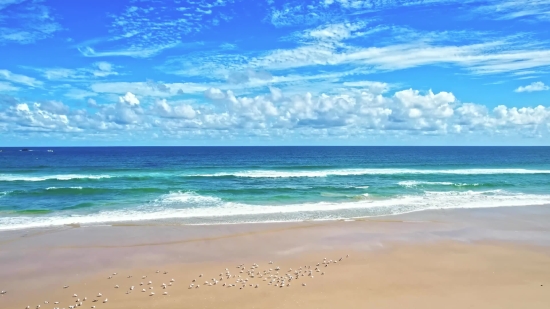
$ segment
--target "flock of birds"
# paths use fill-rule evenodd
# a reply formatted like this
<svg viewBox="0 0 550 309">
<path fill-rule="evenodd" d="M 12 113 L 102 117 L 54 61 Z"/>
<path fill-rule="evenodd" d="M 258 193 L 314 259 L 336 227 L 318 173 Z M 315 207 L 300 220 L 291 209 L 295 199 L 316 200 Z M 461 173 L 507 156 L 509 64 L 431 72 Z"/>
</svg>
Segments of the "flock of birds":
<svg viewBox="0 0 550 309">
<path fill-rule="evenodd" d="M 296 269 L 291 268 L 283 272 L 279 266 L 272 268 L 273 262 L 269 262 L 270 267 L 260 271 L 260 265 L 253 263 L 248 269 L 243 263 L 236 266 L 237 272 L 233 274 L 227 269 L 210 279 L 205 279 L 202 273 L 196 279 L 192 279 L 189 285 L 188 289 L 198 289 L 202 286 L 206 287 L 219 286 L 229 288 L 236 288 L 243 289 L 247 287 L 259 289 L 261 283 L 254 283 L 257 281 L 265 282 L 264 285 L 282 288 L 288 288 L 297 281 L 299 285 L 306 287 L 306 278 L 312 278 L 318 274 L 322 276 L 325 274 L 325 270 L 328 266 L 344 261 L 344 256 L 337 260 L 330 260 L 325 258 L 314 266 L 309 265 L 301 266 Z M 108 298 L 103 299 L 104 295 L 99 292 L 90 302 L 87 297 L 80 298 L 77 294 L 72 294 L 72 300 L 68 306 L 61 308 L 59 301 L 55 301 L 53 309 L 76 309 L 86 304 L 91 303 L 89 308 L 94 309 L 101 304 L 108 304 Z M 151 297 L 156 295 L 153 282 L 144 275 L 138 286 L 130 286 L 125 293 L 130 294 L 137 290 L 141 289 L 141 293 L 147 293 Z M 175 279 L 170 279 L 168 284 L 162 283 L 159 287 L 163 290 L 162 295 L 165 296 L 169 295 L 167 289 L 175 284 Z M 106 279 L 112 279 L 117 278 L 118 273 L 114 273 Z M 112 287 L 115 289 L 121 289 L 119 285 L 117 284 Z M 42 309 L 40 304 L 33 308 L 37 309 Z M 4 295 L 8 292 L 3 290 L 0 295 Z M 44 305 L 48 305 L 49 301 L 44 301 Z M 134 277 L 130 275 L 126 277 L 130 279 Z M 70 288 L 66 284 L 63 289 Z M 166 275 L 169 273 L 165 271 L 162 274 Z M 31 309 L 30 305 L 24 309 Z M 159 269 L 155 273 L 160 274 Z M 345 258 L 349 257 L 348 253 Z"/>
</svg>

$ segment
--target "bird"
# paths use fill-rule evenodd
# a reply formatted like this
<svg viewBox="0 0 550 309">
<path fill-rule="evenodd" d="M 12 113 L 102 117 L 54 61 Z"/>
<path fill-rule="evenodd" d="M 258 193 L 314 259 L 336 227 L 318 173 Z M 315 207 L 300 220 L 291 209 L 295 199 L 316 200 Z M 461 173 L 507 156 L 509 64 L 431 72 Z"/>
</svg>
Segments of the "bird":
<svg viewBox="0 0 550 309">
<path fill-rule="evenodd" d="M 302 286 L 306 286 L 306 283 L 302 283 Z"/>
<path fill-rule="evenodd" d="M 175 282 L 175 280 L 173 279 L 171 279 L 170 282 Z"/>
<path fill-rule="evenodd" d="M 103 302 L 103 303 L 107 303 L 108 301 L 107 297 Z"/>
<path fill-rule="evenodd" d="M 117 275 L 116 271 L 114 274 L 113 272 L 113 275 Z"/>
<path fill-rule="evenodd" d="M 64 289 L 68 288 L 70 286 L 65 285 L 67 286 L 63 286 Z"/>
<path fill-rule="evenodd" d="M 146 290 L 144 289 L 142 289 L 142 292 L 146 292 Z"/>
<path fill-rule="evenodd" d="M 55 302 L 53 303 L 55 304 L 59 304 L 59 302 L 57 301 Z"/>
<path fill-rule="evenodd" d="M 48 301 L 44 301 L 44 304 L 48 304 Z"/>
<path fill-rule="evenodd" d="M 73 294 L 73 297 L 77 297 L 77 294 Z"/>
<path fill-rule="evenodd" d="M 115 285 L 115 288 L 119 288 L 119 286 L 117 285 Z"/>
<path fill-rule="evenodd" d="M 103 295 L 100 293 L 99 292 L 97 297 L 101 297 Z"/>
<path fill-rule="evenodd" d="M 87 299 L 87 297 L 84 297 L 83 300 L 86 301 Z"/>
<path fill-rule="evenodd" d="M 164 292 L 163 295 L 168 295 L 168 293 L 166 292 Z"/>
<path fill-rule="evenodd" d="M 133 290 L 134 288 L 134 286 L 132 286 L 131 285 L 130 290 Z"/>
<path fill-rule="evenodd" d="M 152 281 L 149 281 L 148 283 L 149 285 L 152 284 Z"/>
<path fill-rule="evenodd" d="M 155 293 L 153 292 L 151 292 L 150 295 L 151 296 L 155 295 Z"/>
<path fill-rule="evenodd" d="M 94 306 L 90 307 L 93 309 L 96 307 Z"/>
</svg>

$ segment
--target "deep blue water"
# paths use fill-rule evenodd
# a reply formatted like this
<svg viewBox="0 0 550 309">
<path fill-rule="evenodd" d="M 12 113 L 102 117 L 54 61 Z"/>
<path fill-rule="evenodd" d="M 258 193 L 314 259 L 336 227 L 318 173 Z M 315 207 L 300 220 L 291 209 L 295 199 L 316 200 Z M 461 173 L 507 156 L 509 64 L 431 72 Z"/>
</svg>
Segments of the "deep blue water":
<svg viewBox="0 0 550 309">
<path fill-rule="evenodd" d="M 493 207 L 550 204 L 550 147 L 90 147 L 74 148 L 34 148 L 22 152 L 19 148 L 3 148 L 0 154 L 0 229 L 9 229 L 69 224 L 99 224 L 108 222 L 159 219 L 189 224 L 311 220 L 374 216 L 441 208 Z"/>
</svg>

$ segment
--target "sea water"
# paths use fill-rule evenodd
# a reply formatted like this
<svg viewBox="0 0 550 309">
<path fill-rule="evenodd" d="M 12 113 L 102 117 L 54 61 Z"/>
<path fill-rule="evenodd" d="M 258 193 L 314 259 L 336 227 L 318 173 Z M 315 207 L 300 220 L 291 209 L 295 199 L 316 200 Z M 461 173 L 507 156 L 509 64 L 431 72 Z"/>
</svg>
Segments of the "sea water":
<svg viewBox="0 0 550 309">
<path fill-rule="evenodd" d="M 550 204 L 550 147 L 79 147 L 75 148 L 29 148 L 27 152 L 17 148 L 3 148 L 0 154 L 0 230 L 75 224 L 87 225 L 148 220 L 181 224 L 220 224 L 225 223 L 324 220 L 387 215 L 432 209 L 499 207 Z"/>
</svg>

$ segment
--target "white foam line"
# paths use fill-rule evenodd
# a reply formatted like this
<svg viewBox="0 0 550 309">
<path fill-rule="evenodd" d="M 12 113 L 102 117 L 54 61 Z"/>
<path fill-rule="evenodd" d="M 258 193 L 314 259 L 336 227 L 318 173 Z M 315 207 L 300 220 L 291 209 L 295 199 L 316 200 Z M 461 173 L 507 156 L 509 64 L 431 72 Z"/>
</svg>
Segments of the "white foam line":
<svg viewBox="0 0 550 309">
<path fill-rule="evenodd" d="M 331 203 L 325 202 L 296 204 L 277 206 L 263 205 L 263 206 L 224 202 L 218 198 L 198 195 L 190 192 L 182 193 L 172 193 L 164 196 L 153 206 L 115 210 L 79 216 L 26 216 L 0 217 L 0 230 L 19 229 L 35 227 L 43 227 L 73 224 L 89 224 L 153 220 L 203 218 L 227 218 L 239 216 L 270 215 L 290 215 L 282 221 L 296 220 L 295 214 L 299 213 L 304 214 L 311 213 L 317 215 L 328 212 L 351 210 L 371 209 L 375 211 L 372 216 L 404 213 L 432 209 L 473 208 L 483 208 L 550 204 L 550 195 L 540 195 L 511 193 L 499 190 L 489 191 L 439 192 L 428 192 L 423 195 L 408 195 L 384 200 L 368 199 L 353 202 Z"/>
<path fill-rule="evenodd" d="M 340 169 L 336 170 L 308 171 L 287 171 L 265 170 L 255 170 L 238 172 L 226 173 L 187 175 L 185 176 L 210 177 L 218 177 L 229 176 L 255 178 L 282 178 L 305 177 L 349 176 L 360 175 L 383 175 L 406 174 L 446 174 L 469 175 L 513 174 L 550 174 L 550 170 L 509 169 L 448 169 L 444 170 L 430 169 Z"/>
<path fill-rule="evenodd" d="M 66 181 L 64 180 L 81 179 L 94 179 L 111 178 L 111 175 L 85 175 L 71 174 L 55 175 L 33 176 L 16 175 L 4 174 L 0 174 L 0 181 L 28 181 L 32 182 L 50 180 L 61 180 Z"/>
</svg>

